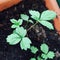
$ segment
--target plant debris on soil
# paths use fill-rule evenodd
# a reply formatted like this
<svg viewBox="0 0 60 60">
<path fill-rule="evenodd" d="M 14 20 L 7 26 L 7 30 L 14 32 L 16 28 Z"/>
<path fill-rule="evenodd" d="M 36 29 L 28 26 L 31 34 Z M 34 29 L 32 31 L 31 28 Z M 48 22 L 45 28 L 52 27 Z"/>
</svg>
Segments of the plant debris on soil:
<svg viewBox="0 0 60 60">
<path fill-rule="evenodd" d="M 44 0 L 23 0 L 22 2 L 17 5 L 14 6 L 1 12 L 0 13 L 0 59 L 3 60 L 28 60 L 35 55 L 33 54 L 28 50 L 29 51 L 24 51 L 20 49 L 19 44 L 12 46 L 7 43 L 6 40 L 7 35 L 11 34 L 13 30 L 11 29 L 11 25 L 12 25 L 10 21 L 10 19 L 15 18 L 15 19 L 19 19 L 20 18 L 20 14 L 24 13 L 29 15 L 28 11 L 31 9 L 32 10 L 36 10 L 40 12 L 41 12 L 47 9 L 45 5 L 45 4 Z M 55 52 L 56 56 L 53 60 L 60 60 L 60 35 L 57 35 L 59 34 L 55 31 L 57 30 L 50 30 L 43 26 L 39 24 L 37 25 L 28 32 L 28 36 L 32 41 L 33 45 L 38 47 L 39 49 L 39 46 L 43 43 L 47 43 L 50 49 L 51 50 Z M 37 55 L 40 53 L 35 54 Z"/>
</svg>

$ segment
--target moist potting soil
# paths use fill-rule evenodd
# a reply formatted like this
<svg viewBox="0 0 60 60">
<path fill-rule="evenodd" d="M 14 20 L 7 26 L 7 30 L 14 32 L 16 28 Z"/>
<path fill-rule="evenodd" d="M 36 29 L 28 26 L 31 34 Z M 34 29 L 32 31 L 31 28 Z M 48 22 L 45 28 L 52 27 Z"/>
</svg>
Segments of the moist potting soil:
<svg viewBox="0 0 60 60">
<path fill-rule="evenodd" d="M 30 58 L 35 56 L 35 57 L 39 55 L 41 52 L 40 50 L 36 55 L 35 55 L 30 52 L 30 50 L 24 51 L 23 49 L 22 51 L 19 45 L 20 44 L 14 45 L 12 46 L 7 43 L 6 40 L 7 35 L 10 35 L 12 33 L 13 29 L 11 29 L 11 25 L 12 25 L 10 21 L 10 19 L 15 18 L 15 19 L 19 19 L 20 18 L 20 14 L 23 13 L 27 14 L 28 15 L 29 15 L 28 11 L 31 10 L 36 10 L 40 12 L 41 12 L 47 9 L 45 6 L 45 2 L 42 0 L 23 0 L 22 2 L 17 5 L 14 6 L 10 8 L 5 10 L 5 11 L 0 12 L 0 60 L 29 60 Z M 59 54 L 60 50 L 60 34 L 59 36 L 55 30 L 49 30 L 49 29 L 45 27 L 40 24 L 39 24 L 37 25 L 28 32 L 28 36 L 31 40 L 33 45 L 39 48 L 42 43 L 44 43 L 48 44 L 48 45 L 50 49 L 51 50 L 55 52 L 56 54 L 55 58 L 52 60 L 60 60 L 60 52 Z M 40 31 L 38 32 L 38 34 L 36 30 Z M 28 26 L 28 28 L 30 24 L 31 25 L 30 23 Z M 52 21 L 51 23 L 53 23 Z"/>
</svg>

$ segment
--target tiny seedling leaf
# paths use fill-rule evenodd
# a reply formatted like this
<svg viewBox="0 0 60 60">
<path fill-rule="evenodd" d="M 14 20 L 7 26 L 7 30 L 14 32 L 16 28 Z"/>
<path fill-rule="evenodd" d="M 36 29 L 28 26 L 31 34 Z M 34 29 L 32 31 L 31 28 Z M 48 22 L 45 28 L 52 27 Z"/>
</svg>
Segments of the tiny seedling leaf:
<svg viewBox="0 0 60 60">
<path fill-rule="evenodd" d="M 42 44 L 40 47 L 42 52 L 46 54 L 48 53 L 49 49 L 48 45 L 46 44 Z"/>
<path fill-rule="evenodd" d="M 46 54 L 42 54 L 41 57 L 46 60 L 48 59 L 46 58 L 48 58 Z"/>
<path fill-rule="evenodd" d="M 37 60 L 35 58 L 31 58 L 30 60 Z"/>
<path fill-rule="evenodd" d="M 42 12 L 40 20 L 51 20 L 55 18 L 56 17 L 56 13 L 55 12 L 50 10 L 45 10 L 47 11 Z"/>
<path fill-rule="evenodd" d="M 37 54 L 36 53 L 38 50 L 39 49 L 33 46 L 31 46 L 31 51 L 33 54 Z"/>
<path fill-rule="evenodd" d="M 16 23 L 18 21 L 15 19 L 10 19 L 11 23 Z"/>
<path fill-rule="evenodd" d="M 16 28 L 20 26 L 21 24 L 22 26 L 23 21 L 24 20 L 20 19 L 18 21 L 13 19 L 10 21 L 14 24 L 10 27 L 12 28 Z"/>
<path fill-rule="evenodd" d="M 31 20 L 28 21 L 33 24 L 34 22 Z"/>
<path fill-rule="evenodd" d="M 8 37 L 6 38 L 7 42 L 11 45 L 14 45 L 20 42 L 21 39 L 20 36 L 14 33 L 10 35 L 8 35 Z"/>
<path fill-rule="evenodd" d="M 12 28 L 16 28 L 20 26 L 14 24 L 10 27 Z"/>
<path fill-rule="evenodd" d="M 50 22 L 46 21 L 38 21 L 44 26 L 45 26 L 50 29 L 54 30 L 54 28 L 52 24 Z"/>
<path fill-rule="evenodd" d="M 54 52 L 50 51 L 49 51 L 47 55 L 49 57 L 47 58 L 53 59 L 55 55 Z"/>
<path fill-rule="evenodd" d="M 26 49 L 30 48 L 31 41 L 28 37 L 24 37 L 23 39 L 22 37 L 22 40 L 20 44 L 21 49 L 24 50 L 28 50 Z"/>
<path fill-rule="evenodd" d="M 44 60 L 39 56 L 38 55 L 37 60 Z"/>
<path fill-rule="evenodd" d="M 21 18 L 26 21 L 28 21 L 29 17 L 29 16 L 25 14 L 21 14 Z"/>
</svg>

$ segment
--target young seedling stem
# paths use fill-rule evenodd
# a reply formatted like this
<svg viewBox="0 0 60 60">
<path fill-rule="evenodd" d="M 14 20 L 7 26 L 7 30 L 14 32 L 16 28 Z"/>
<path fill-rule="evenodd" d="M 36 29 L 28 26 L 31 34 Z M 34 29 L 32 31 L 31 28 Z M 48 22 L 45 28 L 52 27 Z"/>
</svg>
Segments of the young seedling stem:
<svg viewBox="0 0 60 60">
<path fill-rule="evenodd" d="M 31 30 L 34 26 L 37 26 L 35 25 L 39 23 L 37 20 L 36 23 L 30 27 L 27 31 Z"/>
</svg>

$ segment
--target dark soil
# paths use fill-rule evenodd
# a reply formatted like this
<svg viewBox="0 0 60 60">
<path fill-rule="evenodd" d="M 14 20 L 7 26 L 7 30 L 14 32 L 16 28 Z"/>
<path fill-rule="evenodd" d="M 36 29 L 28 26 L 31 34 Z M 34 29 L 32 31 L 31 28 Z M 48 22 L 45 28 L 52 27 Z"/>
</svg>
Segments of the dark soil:
<svg viewBox="0 0 60 60">
<path fill-rule="evenodd" d="M 0 12 L 0 59 L 3 60 L 28 60 L 32 57 L 34 56 L 29 50 L 27 51 L 22 51 L 19 46 L 19 44 L 12 46 L 9 45 L 6 41 L 6 39 L 7 35 L 11 34 L 13 30 L 11 29 L 11 25 L 12 25 L 10 21 L 10 19 L 15 18 L 15 19 L 19 19 L 21 13 L 23 13 L 28 14 L 28 10 L 32 9 L 35 10 L 39 10 L 37 11 L 41 12 L 47 9 L 45 6 L 45 4 L 43 0 L 23 0 L 22 2 L 17 5 L 10 8 L 2 12 Z M 56 53 L 56 57 L 52 60 L 60 60 L 60 52 L 59 54 L 60 50 L 60 37 L 55 30 L 51 31 L 53 30 L 50 30 L 43 26 L 39 24 L 37 25 L 32 29 L 28 32 L 28 35 L 31 40 L 32 40 L 33 44 L 34 45 L 38 47 L 39 49 L 39 46 L 43 43 L 47 43 L 49 46 L 50 50 L 54 51 Z M 36 55 L 37 56 L 39 53 L 36 54 Z M 39 32 L 37 32 L 38 29 Z"/>
</svg>

